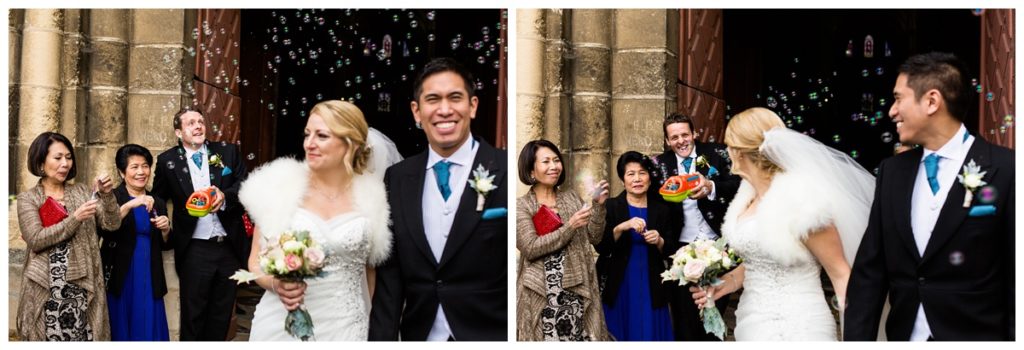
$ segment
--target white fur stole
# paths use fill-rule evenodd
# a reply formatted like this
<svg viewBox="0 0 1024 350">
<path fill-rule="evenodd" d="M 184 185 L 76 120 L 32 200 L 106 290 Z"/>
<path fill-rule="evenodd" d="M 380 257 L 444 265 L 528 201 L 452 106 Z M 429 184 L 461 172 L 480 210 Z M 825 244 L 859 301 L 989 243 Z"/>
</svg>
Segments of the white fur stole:
<svg viewBox="0 0 1024 350">
<path fill-rule="evenodd" d="M 305 162 L 286 157 L 275 160 L 254 170 L 242 184 L 239 194 L 240 200 L 263 237 L 276 236 L 289 229 L 290 223 L 296 211 L 301 205 L 309 186 L 309 169 Z M 385 261 L 390 254 L 392 242 L 392 234 L 389 229 L 390 211 L 383 181 L 367 174 L 355 176 L 352 185 L 351 199 L 359 212 L 368 219 L 370 226 L 370 252 L 367 264 L 375 266 Z"/>
</svg>

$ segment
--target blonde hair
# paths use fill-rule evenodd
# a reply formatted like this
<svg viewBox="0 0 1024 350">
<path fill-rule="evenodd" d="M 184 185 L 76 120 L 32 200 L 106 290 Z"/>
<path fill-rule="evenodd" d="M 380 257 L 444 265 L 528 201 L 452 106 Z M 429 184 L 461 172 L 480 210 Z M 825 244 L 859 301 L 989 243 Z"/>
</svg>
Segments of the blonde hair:
<svg viewBox="0 0 1024 350">
<path fill-rule="evenodd" d="M 348 149 L 343 158 L 346 171 L 350 174 L 362 174 L 368 165 L 371 150 L 367 147 L 368 125 L 363 114 L 359 108 L 350 102 L 335 100 L 328 100 L 315 104 L 310 113 L 319 115 L 332 133 L 347 143 Z"/>
<path fill-rule="evenodd" d="M 724 141 L 727 146 L 733 148 L 741 154 L 748 157 L 755 166 L 771 175 L 783 170 L 764 156 L 759 149 L 764 140 L 764 132 L 774 128 L 786 126 L 779 116 L 769 109 L 759 107 L 755 107 L 746 110 L 732 117 L 725 131 Z"/>
</svg>

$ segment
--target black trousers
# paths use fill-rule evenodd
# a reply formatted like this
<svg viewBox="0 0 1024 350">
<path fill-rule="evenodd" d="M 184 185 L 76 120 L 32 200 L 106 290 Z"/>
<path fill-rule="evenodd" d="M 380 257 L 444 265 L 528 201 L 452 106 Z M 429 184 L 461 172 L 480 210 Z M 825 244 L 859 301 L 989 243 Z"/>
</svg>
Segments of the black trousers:
<svg viewBox="0 0 1024 350">
<path fill-rule="evenodd" d="M 222 242 L 192 239 L 186 251 L 184 260 L 176 263 L 181 265 L 179 271 L 181 306 L 180 341 L 225 341 L 236 296 L 236 283 L 228 278 L 241 267 L 226 240 Z"/>
</svg>

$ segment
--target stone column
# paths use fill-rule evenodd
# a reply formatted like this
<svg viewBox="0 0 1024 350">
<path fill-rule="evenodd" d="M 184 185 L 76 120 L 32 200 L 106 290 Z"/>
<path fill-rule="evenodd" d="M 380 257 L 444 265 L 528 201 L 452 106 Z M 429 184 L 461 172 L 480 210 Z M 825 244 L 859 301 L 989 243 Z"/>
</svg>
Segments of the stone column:
<svg viewBox="0 0 1024 350">
<path fill-rule="evenodd" d="M 169 9 L 136 9 L 131 12 L 132 33 L 129 54 L 127 111 L 127 142 L 141 145 L 149 149 L 155 158 L 164 151 L 176 145 L 177 140 L 174 134 L 172 120 L 175 113 L 181 109 L 184 103 L 191 103 L 191 96 L 184 88 L 191 85 L 194 69 L 188 63 L 195 60 L 188 53 L 188 47 L 194 44 L 191 34 L 195 24 L 195 10 Z M 180 322 L 179 283 L 175 268 L 172 251 L 166 251 L 163 257 L 164 270 L 168 289 L 164 302 L 171 339 L 178 340 L 180 333 Z M 187 85 L 183 84 L 183 77 L 187 77 Z"/>
<path fill-rule="evenodd" d="M 676 108 L 676 94 L 675 81 L 678 74 L 678 10 L 652 9 L 616 10 L 614 24 L 615 28 L 614 49 L 612 56 L 611 151 L 608 164 L 616 164 L 618 157 L 627 151 L 636 151 L 646 154 L 656 154 L 662 151 L 664 142 L 662 123 L 665 116 Z M 622 183 L 618 179 L 615 170 L 611 169 L 612 194 L 622 190 Z"/>
<path fill-rule="evenodd" d="M 573 54 L 570 111 L 571 118 L 569 146 L 563 148 L 563 154 L 569 154 L 570 161 L 566 167 L 573 187 L 582 195 L 588 192 L 583 185 L 595 180 L 608 179 L 610 183 L 615 183 L 610 176 L 614 171 L 609 172 L 610 130 L 612 126 L 609 119 L 610 111 L 611 85 L 610 86 L 612 29 L 609 25 L 613 19 L 613 10 L 574 9 L 571 16 L 572 33 L 570 38 Z"/>
<path fill-rule="evenodd" d="M 12 194 L 18 191 L 17 180 L 19 172 L 13 170 L 25 166 L 16 163 L 17 139 L 19 105 L 20 61 L 22 37 L 22 28 L 24 24 L 25 9 L 11 9 L 8 14 L 9 18 L 8 63 L 9 61 L 8 76 L 9 85 L 8 92 L 9 100 L 8 111 L 8 119 L 9 123 L 8 132 L 8 164 L 9 174 L 8 193 Z"/>
<path fill-rule="evenodd" d="M 90 40 L 88 65 L 89 81 L 86 128 L 83 153 L 88 154 L 89 164 L 79 164 L 79 181 L 90 181 L 98 174 L 106 174 L 114 178 L 118 177 L 114 162 L 114 153 L 125 141 L 126 124 L 127 80 L 129 16 L 129 10 L 94 9 L 89 11 L 88 31 Z"/>
<path fill-rule="evenodd" d="M 64 20 L 63 11 L 51 9 L 30 9 L 24 11 L 24 20 L 20 66 L 20 80 L 18 88 L 18 98 L 17 115 L 9 116 L 17 121 L 16 145 L 12 153 L 14 160 L 10 173 L 16 178 L 15 192 L 21 192 L 35 185 L 38 178 L 32 175 L 26 167 L 28 147 L 38 134 L 48 131 L 57 131 L 59 127 L 61 90 L 60 81 L 60 52 L 62 44 L 61 32 Z"/>
<path fill-rule="evenodd" d="M 76 145 L 84 145 L 88 142 L 85 131 L 87 95 L 84 90 L 83 84 L 86 76 L 82 59 L 82 50 L 86 43 L 82 31 L 82 25 L 89 11 L 80 9 L 66 9 L 63 30 L 63 37 L 62 50 L 60 54 L 61 60 L 61 74 L 62 94 L 60 132 L 71 140 Z M 78 166 L 82 167 L 85 162 Z"/>
<path fill-rule="evenodd" d="M 516 21 L 517 25 L 516 58 L 518 69 L 516 69 L 517 78 L 516 89 L 517 102 L 516 115 L 516 143 L 509 152 L 512 157 L 519 157 L 519 152 L 527 142 L 541 138 L 544 131 L 544 95 L 543 90 L 544 72 L 544 14 L 547 10 L 535 9 L 521 9 L 517 11 Z M 529 187 L 518 181 L 518 177 L 509 178 L 517 183 L 517 197 L 525 193 Z"/>
<path fill-rule="evenodd" d="M 565 25 L 571 23 L 570 19 L 572 10 L 551 9 L 544 11 L 544 20 L 545 46 L 543 66 L 543 87 L 545 96 L 543 133 L 541 137 L 552 142 L 561 149 L 569 146 L 568 139 L 570 123 L 569 104 L 569 96 L 567 92 L 567 84 L 571 84 L 572 75 L 565 73 L 572 68 L 571 59 L 572 50 L 567 41 L 567 34 L 564 29 Z"/>
</svg>

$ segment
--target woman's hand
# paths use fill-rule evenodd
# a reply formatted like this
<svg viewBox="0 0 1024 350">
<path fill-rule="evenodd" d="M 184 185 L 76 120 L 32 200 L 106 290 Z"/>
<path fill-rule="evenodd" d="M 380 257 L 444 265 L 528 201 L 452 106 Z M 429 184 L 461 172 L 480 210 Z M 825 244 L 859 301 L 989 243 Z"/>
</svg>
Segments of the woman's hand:
<svg viewBox="0 0 1024 350">
<path fill-rule="evenodd" d="M 158 216 L 149 220 L 153 223 L 155 227 L 163 232 L 167 232 L 170 228 L 169 220 L 167 216 Z"/>
<path fill-rule="evenodd" d="M 95 177 L 95 182 L 97 185 L 96 191 L 98 191 L 106 194 L 111 192 L 113 188 L 113 182 L 109 176 L 105 175 L 99 175 Z"/>
<path fill-rule="evenodd" d="M 704 289 L 694 286 L 690 286 L 689 290 L 692 294 L 695 303 L 699 309 L 703 309 L 707 303 L 707 294 Z M 713 299 L 716 301 L 725 295 L 726 283 L 722 283 L 717 286 L 710 286 L 706 288 L 712 292 Z"/>
<path fill-rule="evenodd" d="M 631 229 L 638 233 L 646 231 L 646 223 L 644 219 L 638 217 L 634 217 L 621 223 L 615 227 L 615 230 L 621 233 L 623 233 Z"/>
<path fill-rule="evenodd" d="M 591 211 L 589 206 L 584 207 L 573 214 L 570 218 L 567 225 L 573 229 L 577 229 L 582 227 L 586 225 L 589 221 Z"/>
<path fill-rule="evenodd" d="M 98 199 L 93 199 L 86 202 L 80 206 L 74 211 L 73 216 L 77 221 L 84 221 L 89 219 L 95 216 L 97 209 Z"/>
<path fill-rule="evenodd" d="M 147 212 L 151 212 L 154 205 L 155 201 L 153 197 L 148 195 L 143 195 L 133 199 L 127 203 L 129 208 L 135 208 L 141 206 L 145 206 Z"/>
<path fill-rule="evenodd" d="M 278 296 L 288 311 L 292 311 L 300 307 L 304 300 L 304 292 L 306 288 L 306 283 L 301 281 L 296 282 L 290 281 L 286 281 L 273 277 L 272 284 L 272 288 Z"/>
<path fill-rule="evenodd" d="M 664 242 L 660 234 L 657 230 L 649 230 L 641 233 L 646 243 L 649 244 L 658 246 L 660 248 L 661 244 Z"/>
<path fill-rule="evenodd" d="M 608 191 L 609 183 L 605 180 L 600 180 L 595 186 L 592 193 L 594 202 L 595 202 L 599 205 L 603 205 L 609 196 L 609 189 Z"/>
</svg>

